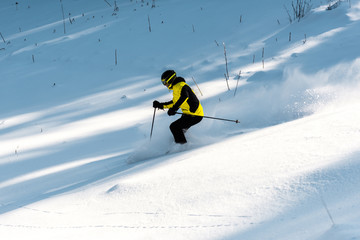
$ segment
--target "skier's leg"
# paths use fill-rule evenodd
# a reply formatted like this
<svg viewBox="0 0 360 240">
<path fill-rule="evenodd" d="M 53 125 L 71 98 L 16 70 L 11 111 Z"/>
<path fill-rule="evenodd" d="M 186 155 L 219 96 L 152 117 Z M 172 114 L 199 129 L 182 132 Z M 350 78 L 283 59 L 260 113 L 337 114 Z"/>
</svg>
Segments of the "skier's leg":
<svg viewBox="0 0 360 240">
<path fill-rule="evenodd" d="M 181 115 L 183 116 L 182 117 L 174 122 L 170 125 L 170 129 L 174 137 L 176 143 L 182 143 L 182 144 L 187 142 L 184 134 L 190 127 L 198 123 L 202 120 L 202 117 L 196 116 Z"/>
<path fill-rule="evenodd" d="M 183 131 L 184 120 L 185 119 L 181 118 L 177 120 L 170 125 L 170 129 L 174 137 L 175 142 L 178 143 L 183 144 L 187 142 Z"/>
</svg>

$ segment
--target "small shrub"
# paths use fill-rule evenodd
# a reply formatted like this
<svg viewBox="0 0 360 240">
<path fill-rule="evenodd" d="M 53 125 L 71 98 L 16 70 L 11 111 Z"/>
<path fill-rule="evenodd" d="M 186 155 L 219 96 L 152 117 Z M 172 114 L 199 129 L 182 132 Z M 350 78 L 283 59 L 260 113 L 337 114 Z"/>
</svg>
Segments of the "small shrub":
<svg viewBox="0 0 360 240">
<path fill-rule="evenodd" d="M 291 23 L 296 20 L 299 21 L 306 16 L 306 14 L 310 11 L 312 6 L 311 5 L 308 0 L 296 0 L 296 2 L 292 1 L 291 7 L 292 7 L 292 17 L 286 6 L 284 6 L 289 18 L 289 22 Z"/>
</svg>

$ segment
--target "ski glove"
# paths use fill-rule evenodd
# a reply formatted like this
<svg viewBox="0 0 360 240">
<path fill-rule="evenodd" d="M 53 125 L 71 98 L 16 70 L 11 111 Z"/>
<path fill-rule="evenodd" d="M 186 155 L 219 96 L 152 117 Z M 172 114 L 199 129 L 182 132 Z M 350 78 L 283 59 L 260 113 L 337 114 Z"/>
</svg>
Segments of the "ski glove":
<svg viewBox="0 0 360 240">
<path fill-rule="evenodd" d="M 167 113 L 168 113 L 169 116 L 172 116 L 176 114 L 176 109 L 174 108 L 170 108 Z"/>
<path fill-rule="evenodd" d="M 153 107 L 156 108 L 163 109 L 163 104 L 162 104 L 156 100 L 153 102 Z"/>
</svg>

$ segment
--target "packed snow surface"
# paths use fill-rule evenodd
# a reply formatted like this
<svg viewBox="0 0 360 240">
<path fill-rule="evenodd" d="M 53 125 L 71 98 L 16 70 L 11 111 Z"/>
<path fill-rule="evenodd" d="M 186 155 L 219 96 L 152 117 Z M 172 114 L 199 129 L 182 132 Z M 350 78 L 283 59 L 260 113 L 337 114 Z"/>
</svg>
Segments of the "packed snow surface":
<svg viewBox="0 0 360 240">
<path fill-rule="evenodd" d="M 360 239 L 360 1 L 305 1 L 305 16 L 299 20 L 293 18 L 292 0 L 209 1 L 171 0 L 99 0 L 19 1 L 1 0 L 0 5 L 0 234 L 0 239 L 77 239 L 275 239 L 350 240 Z M 152 139 L 150 133 L 154 115 L 153 100 L 168 101 L 173 95 L 160 83 L 160 76 L 166 69 L 173 69 L 187 81 L 199 98 L 207 116 L 237 120 L 241 123 L 204 119 L 186 133 L 188 144 L 176 146 L 168 127 L 179 115 L 169 117 L 165 111 L 156 110 Z"/>
</svg>

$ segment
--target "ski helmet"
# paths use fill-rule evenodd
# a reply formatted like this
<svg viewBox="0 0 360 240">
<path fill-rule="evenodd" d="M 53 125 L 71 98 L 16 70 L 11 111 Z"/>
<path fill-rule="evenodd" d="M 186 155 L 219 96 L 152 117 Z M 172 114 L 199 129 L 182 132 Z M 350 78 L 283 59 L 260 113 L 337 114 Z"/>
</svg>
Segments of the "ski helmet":
<svg viewBox="0 0 360 240">
<path fill-rule="evenodd" d="M 164 72 L 161 76 L 161 80 L 163 84 L 163 85 L 167 85 L 170 86 L 173 82 L 176 77 L 176 72 L 173 70 L 168 70 Z"/>
</svg>

